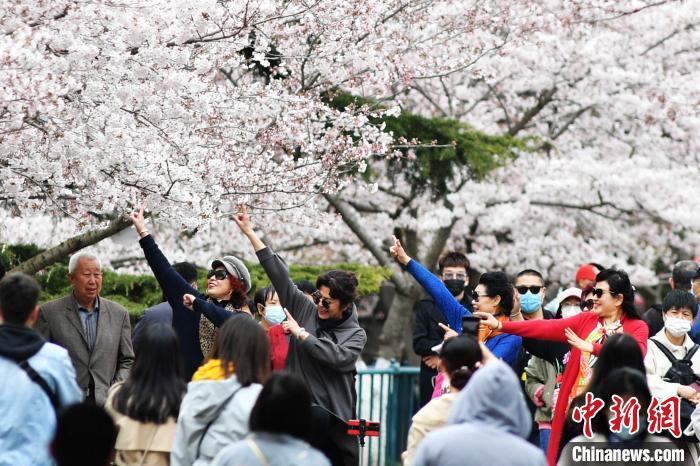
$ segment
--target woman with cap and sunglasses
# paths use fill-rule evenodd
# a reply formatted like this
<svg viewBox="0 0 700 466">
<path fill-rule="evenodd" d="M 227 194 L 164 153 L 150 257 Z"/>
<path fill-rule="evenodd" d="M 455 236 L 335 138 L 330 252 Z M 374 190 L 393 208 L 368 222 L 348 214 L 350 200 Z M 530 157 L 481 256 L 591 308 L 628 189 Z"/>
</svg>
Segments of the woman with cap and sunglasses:
<svg viewBox="0 0 700 466">
<path fill-rule="evenodd" d="M 594 297 L 593 312 L 582 312 L 571 317 L 558 319 L 511 322 L 501 322 L 489 314 L 480 312 L 474 314 L 483 319 L 483 323 L 491 329 L 526 337 L 565 342 L 569 343 L 572 348 L 567 360 L 556 402 L 548 451 L 548 461 L 550 465 L 555 464 L 563 426 L 567 409 L 571 400 L 585 390 L 591 376 L 591 370 L 608 336 L 621 332 L 627 333 L 636 340 L 644 354 L 646 354 L 648 331 L 647 325 L 640 317 L 634 305 L 634 289 L 627 274 L 623 270 L 609 269 L 600 272 L 596 278 L 596 287 L 593 291 Z"/>
<path fill-rule="evenodd" d="M 462 332 L 461 319 L 472 315 L 452 294 L 438 278 L 419 263 L 407 255 L 399 240 L 394 237 L 394 243 L 390 250 L 391 256 L 413 276 L 433 299 L 436 305 L 443 313 L 449 323 L 450 330 L 458 334 Z M 497 319 L 507 321 L 513 306 L 513 289 L 508 280 L 507 276 L 502 272 L 487 272 L 481 276 L 472 296 L 475 310 L 495 315 Z M 512 365 L 516 360 L 520 351 L 522 339 L 518 336 L 505 333 L 487 328 L 482 328 L 479 332 L 479 338 L 496 357 L 504 360 L 507 364 Z"/>
<path fill-rule="evenodd" d="M 313 404 L 321 407 L 314 410 L 315 423 L 312 444 L 328 455 L 334 465 L 340 464 L 353 465 L 358 462 L 358 444 L 356 439 L 347 435 L 346 421 L 355 418 L 357 397 L 355 386 L 356 363 L 366 343 L 366 332 L 360 327 L 354 303 L 358 286 L 357 278 L 350 272 L 339 270 L 331 270 L 317 277 L 313 303 L 291 281 L 286 263 L 267 246 L 263 243 L 254 231 L 244 205 L 240 209 L 234 220 L 253 247 L 261 264 L 278 294 L 279 302 L 286 310 L 287 320 L 283 322 L 283 327 L 293 335 L 289 343 L 286 369 L 302 378 L 311 391 Z M 323 422 L 328 426 L 323 429 L 319 427 Z"/>
<path fill-rule="evenodd" d="M 178 335 L 185 363 L 185 377 L 188 381 L 213 348 L 216 330 L 229 316 L 242 311 L 242 307 L 246 304 L 247 294 L 251 287 L 251 280 L 249 272 L 241 260 L 233 256 L 227 256 L 214 260 L 208 273 L 207 294 L 198 292 L 178 274 L 161 251 L 146 227 L 143 206 L 139 211 L 131 213 L 130 218 L 140 238 L 140 243 L 146 259 L 173 310 L 172 324 Z"/>
</svg>

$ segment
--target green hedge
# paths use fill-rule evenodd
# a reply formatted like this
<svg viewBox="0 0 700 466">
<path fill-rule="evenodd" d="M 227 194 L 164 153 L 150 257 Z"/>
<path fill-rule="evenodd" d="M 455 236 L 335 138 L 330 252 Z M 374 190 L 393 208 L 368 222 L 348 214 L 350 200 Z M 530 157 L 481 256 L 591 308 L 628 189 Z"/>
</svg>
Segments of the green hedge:
<svg viewBox="0 0 700 466">
<path fill-rule="evenodd" d="M 132 322 L 140 316 L 146 308 L 162 301 L 162 293 L 155 278 L 151 274 L 142 275 L 122 274 L 106 269 L 103 274 L 103 285 L 101 296 L 120 303 L 126 307 L 132 318 Z M 343 263 L 326 266 L 290 266 L 290 274 L 293 281 L 308 280 L 315 284 L 316 277 L 323 272 L 332 269 L 340 269 L 354 272 L 357 276 L 360 284 L 359 291 L 362 295 L 377 293 L 382 282 L 392 276 L 389 268 L 366 266 L 355 263 Z M 67 279 L 67 261 L 53 265 L 35 276 L 42 287 L 41 301 L 44 302 L 64 296 L 70 292 L 71 287 Z M 0 257 L 9 269 L 41 252 L 41 248 L 31 245 L 2 245 L 0 247 Z M 251 289 L 250 296 L 258 289 L 270 283 L 266 275 L 259 263 L 246 263 L 251 275 L 253 288 Z M 199 274 L 200 289 L 205 289 L 206 285 L 205 270 L 200 268 Z"/>
</svg>

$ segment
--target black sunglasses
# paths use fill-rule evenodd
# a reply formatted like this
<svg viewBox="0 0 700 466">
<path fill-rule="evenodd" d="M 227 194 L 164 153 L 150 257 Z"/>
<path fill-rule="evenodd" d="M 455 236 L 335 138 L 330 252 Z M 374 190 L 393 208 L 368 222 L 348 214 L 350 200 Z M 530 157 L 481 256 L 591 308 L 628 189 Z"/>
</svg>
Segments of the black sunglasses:
<svg viewBox="0 0 700 466">
<path fill-rule="evenodd" d="M 515 287 L 519 294 L 523 295 L 526 294 L 528 290 L 533 294 L 538 294 L 542 288 L 542 286 L 517 286 Z"/>
<path fill-rule="evenodd" d="M 226 278 L 228 276 L 228 272 L 225 270 L 221 269 L 215 270 L 212 269 L 207 272 L 207 277 L 208 279 L 214 277 L 218 280 L 222 280 Z"/>
<path fill-rule="evenodd" d="M 322 297 L 321 292 L 317 291 L 312 294 L 313 301 L 317 306 L 320 302 L 324 308 L 329 309 L 330 309 L 331 304 L 331 300 L 327 298 Z"/>
<path fill-rule="evenodd" d="M 472 294 L 472 300 L 476 302 L 478 302 L 480 298 L 485 297 L 491 297 L 489 294 L 479 295 L 477 291 L 473 291 Z"/>
<path fill-rule="evenodd" d="M 594 303 L 592 299 L 587 299 L 589 300 L 585 300 L 580 303 L 580 308 L 583 310 L 587 310 L 585 309 L 591 310 L 593 309 Z"/>
<path fill-rule="evenodd" d="M 609 293 L 612 297 L 620 293 L 616 293 L 606 290 L 604 290 L 600 288 L 596 288 L 592 290 L 593 295 L 598 299 L 602 298 L 603 293 Z"/>
</svg>

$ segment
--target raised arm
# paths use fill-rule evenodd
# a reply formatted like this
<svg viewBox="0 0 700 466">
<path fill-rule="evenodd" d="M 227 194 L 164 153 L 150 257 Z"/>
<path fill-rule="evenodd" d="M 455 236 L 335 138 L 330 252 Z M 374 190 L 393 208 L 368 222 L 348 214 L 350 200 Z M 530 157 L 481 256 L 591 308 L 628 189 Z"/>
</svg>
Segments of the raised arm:
<svg viewBox="0 0 700 466">
<path fill-rule="evenodd" d="M 433 299 L 438 309 L 443 313 L 451 328 L 457 332 L 461 332 L 461 317 L 472 315 L 449 291 L 442 282 L 432 273 L 416 261 L 408 256 L 402 247 L 400 241 L 394 236 L 394 243 L 390 250 L 392 257 L 408 271 L 430 295 Z"/>
<path fill-rule="evenodd" d="M 254 249 L 259 261 L 269 278 L 278 295 L 281 305 L 289 310 L 294 317 L 298 319 L 300 313 L 304 307 L 308 307 L 310 303 L 307 297 L 295 286 L 290 277 L 287 264 L 276 254 L 270 248 L 265 245 L 255 232 L 250 221 L 245 205 L 241 205 L 238 214 L 233 218 L 243 234 L 247 237 Z"/>
<path fill-rule="evenodd" d="M 161 251 L 145 225 L 144 213 L 144 209 L 142 206 L 138 212 L 133 212 L 130 217 L 140 238 L 139 242 L 144 252 L 145 257 L 152 271 L 168 300 L 174 308 L 173 302 L 181 302 L 182 298 L 184 294 L 192 294 L 198 297 L 203 296 L 180 276 Z"/>
</svg>

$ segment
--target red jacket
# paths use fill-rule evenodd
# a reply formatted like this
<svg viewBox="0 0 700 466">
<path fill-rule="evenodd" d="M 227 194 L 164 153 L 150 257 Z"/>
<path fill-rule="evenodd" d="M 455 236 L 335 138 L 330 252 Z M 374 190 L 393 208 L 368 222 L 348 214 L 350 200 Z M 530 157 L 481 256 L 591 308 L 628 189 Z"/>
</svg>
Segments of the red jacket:
<svg viewBox="0 0 700 466">
<path fill-rule="evenodd" d="M 529 321 L 503 322 L 502 332 L 515 334 L 524 337 L 564 342 L 568 341 L 564 332 L 566 328 L 571 328 L 580 338 L 584 339 L 594 330 L 601 319 L 593 312 L 583 312 L 574 316 L 564 319 L 534 320 Z M 581 350 L 572 347 L 570 356 L 563 375 L 552 422 L 552 427 L 547 457 L 549 466 L 555 466 L 568 405 L 569 395 L 573 388 L 580 366 Z M 623 315 L 620 320 L 623 332 L 629 334 L 639 343 L 643 356 L 646 355 L 648 335 L 648 326 L 643 320 L 627 318 Z M 600 352 L 602 344 L 593 343 L 593 354 L 597 356 Z"/>
<path fill-rule="evenodd" d="M 280 323 L 269 328 L 267 332 L 270 345 L 270 353 L 272 365 L 272 370 L 275 372 L 284 370 L 289 345 L 283 328 Z"/>
</svg>

